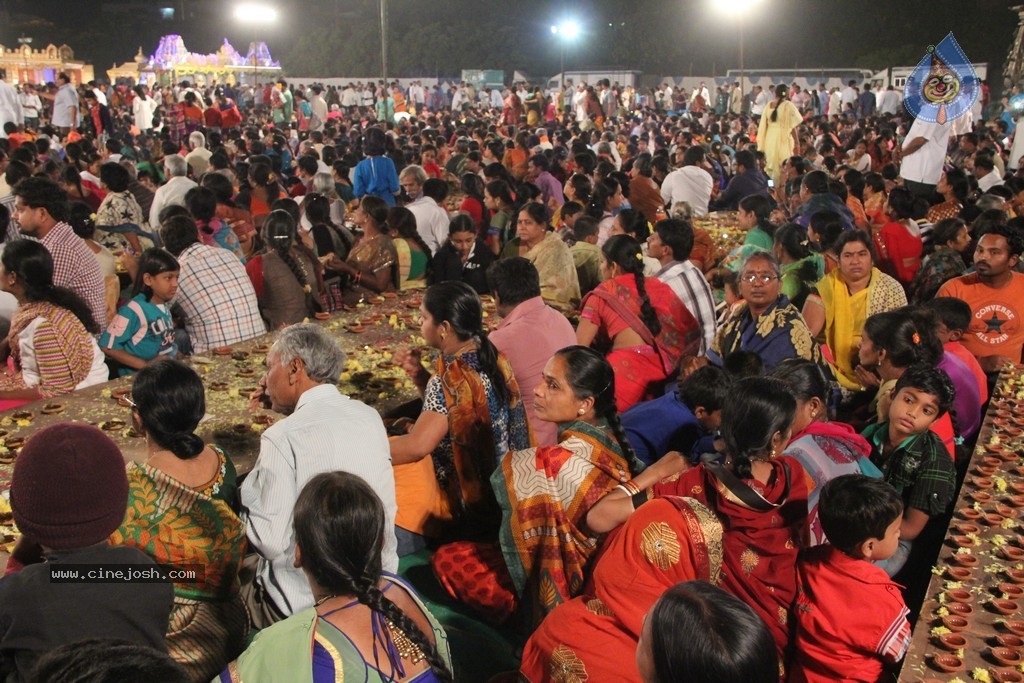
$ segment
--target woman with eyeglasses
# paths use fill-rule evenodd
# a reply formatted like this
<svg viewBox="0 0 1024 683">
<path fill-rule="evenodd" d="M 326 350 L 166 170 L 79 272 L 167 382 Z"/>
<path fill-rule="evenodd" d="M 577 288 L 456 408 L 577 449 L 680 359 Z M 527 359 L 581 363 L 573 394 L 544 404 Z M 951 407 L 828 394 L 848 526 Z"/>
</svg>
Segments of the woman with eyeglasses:
<svg viewBox="0 0 1024 683">
<path fill-rule="evenodd" d="M 721 366 L 723 358 L 736 351 L 751 351 L 761 356 L 766 372 L 784 360 L 790 358 L 804 358 L 817 363 L 823 363 L 821 351 L 798 310 L 782 292 L 781 265 L 771 253 L 758 251 L 746 258 L 739 271 L 739 290 L 743 301 L 738 304 L 730 318 L 720 327 L 707 357 L 708 362 Z"/>
<path fill-rule="evenodd" d="M 237 477 L 233 464 L 221 448 L 207 444 L 194 432 L 205 412 L 204 386 L 196 372 L 181 362 L 167 359 L 145 366 L 135 376 L 129 397 L 133 429 L 142 434 L 147 441 L 147 458 L 144 463 L 129 462 L 127 469 L 129 488 L 126 518 L 110 538 L 110 544 L 136 547 L 160 564 L 199 569 L 197 578 L 174 581 L 174 600 L 168 627 L 167 643 L 169 655 L 188 670 L 190 680 L 210 680 L 243 650 L 248 630 L 248 618 L 238 590 L 238 574 L 246 548 L 246 528 L 233 509 L 237 494 Z"/>
</svg>

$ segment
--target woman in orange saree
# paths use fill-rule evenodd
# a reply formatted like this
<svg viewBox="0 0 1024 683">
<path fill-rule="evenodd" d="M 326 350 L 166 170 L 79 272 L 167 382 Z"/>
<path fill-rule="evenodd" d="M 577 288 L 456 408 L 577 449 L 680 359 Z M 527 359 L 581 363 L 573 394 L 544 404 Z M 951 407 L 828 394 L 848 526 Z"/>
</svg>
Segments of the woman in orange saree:
<svg viewBox="0 0 1024 683">
<path fill-rule="evenodd" d="M 486 615 L 491 621 L 505 622 L 523 606 L 522 618 L 533 626 L 552 609 L 581 592 L 589 560 L 599 547 L 599 537 L 588 530 L 584 521 L 589 508 L 609 491 L 643 469 L 625 438 L 614 404 L 614 375 L 607 361 L 592 349 L 576 346 L 561 349 L 546 364 L 542 383 L 535 389 L 537 418 L 559 424 L 559 445 L 508 452 L 489 480 L 503 514 L 498 543 L 453 543 L 440 547 L 431 561 L 440 582 L 452 596 Z"/>
<path fill-rule="evenodd" d="M 788 442 L 797 403 L 782 383 L 775 379 L 749 378 L 738 382 L 722 413 L 722 434 L 728 456 L 725 465 L 704 464 L 680 474 L 685 459 L 678 453 L 670 453 L 633 480 L 610 492 L 587 516 L 588 527 L 599 534 L 625 523 L 606 543 L 594 570 L 593 589 L 550 614 L 526 645 L 521 671 L 532 681 L 567 680 L 558 672 L 581 671 L 594 680 L 640 680 L 636 670 L 628 666 L 636 646 L 642 618 L 666 588 L 682 580 L 698 579 L 716 583 L 748 604 L 767 624 L 783 662 L 788 642 L 789 615 L 796 593 L 796 556 L 802 543 L 807 514 L 805 473 L 796 460 L 778 455 Z M 711 522 L 699 522 L 705 509 L 722 528 L 716 536 Z"/>
</svg>

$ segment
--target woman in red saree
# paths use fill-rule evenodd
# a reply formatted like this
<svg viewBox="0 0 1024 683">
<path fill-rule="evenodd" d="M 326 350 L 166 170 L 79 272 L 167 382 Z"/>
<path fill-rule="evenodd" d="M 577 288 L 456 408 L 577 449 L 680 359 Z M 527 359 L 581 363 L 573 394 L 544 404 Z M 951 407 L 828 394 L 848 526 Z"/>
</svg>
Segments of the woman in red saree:
<svg viewBox="0 0 1024 683">
<path fill-rule="evenodd" d="M 663 590 L 676 581 L 695 579 L 716 583 L 748 604 L 766 623 L 783 660 L 788 641 L 789 614 L 796 594 L 795 560 L 804 538 L 807 490 L 804 471 L 795 459 L 778 455 L 788 442 L 797 402 L 779 380 L 749 377 L 737 383 L 722 412 L 722 434 L 727 454 L 726 465 L 705 464 L 681 473 L 685 461 L 679 453 L 670 453 L 628 483 L 610 492 L 586 515 L 589 528 L 598 534 L 626 524 L 607 541 L 594 570 L 593 589 L 552 612 L 526 644 L 521 671 L 532 681 L 564 680 L 556 676 L 568 666 L 594 680 L 639 680 L 637 672 L 628 665 L 636 648 L 641 620 Z M 708 524 L 695 522 L 703 508 L 711 511 L 723 529 L 717 541 Z M 703 564 L 694 549 L 706 548 Z M 629 539 L 641 546 L 630 554 Z M 664 575 L 668 569 L 676 571 L 670 578 Z M 587 606 L 596 597 L 600 602 Z"/>
<path fill-rule="evenodd" d="M 615 372 L 617 409 L 621 413 L 639 402 L 659 395 L 661 386 L 668 377 L 673 376 L 682 357 L 697 352 L 702 335 L 700 326 L 669 286 L 654 278 L 644 278 L 642 252 L 638 241 L 626 235 L 614 235 L 602 247 L 604 258 L 602 266 L 605 281 L 584 298 L 576 338 L 580 345 L 590 346 L 597 338 L 599 345 L 611 344 L 607 357 Z"/>
<path fill-rule="evenodd" d="M 643 468 L 627 442 L 614 403 L 614 373 L 605 359 L 592 349 L 574 346 L 560 350 L 546 363 L 541 384 L 534 390 L 536 415 L 542 420 L 558 424 L 560 444 L 509 452 L 489 479 L 503 514 L 498 543 L 453 543 L 440 547 L 431 560 L 440 582 L 452 596 L 497 622 L 507 621 L 522 606 L 522 618 L 533 626 L 552 609 L 581 592 L 589 560 L 599 547 L 599 537 L 587 528 L 584 520 L 592 504 Z"/>
</svg>

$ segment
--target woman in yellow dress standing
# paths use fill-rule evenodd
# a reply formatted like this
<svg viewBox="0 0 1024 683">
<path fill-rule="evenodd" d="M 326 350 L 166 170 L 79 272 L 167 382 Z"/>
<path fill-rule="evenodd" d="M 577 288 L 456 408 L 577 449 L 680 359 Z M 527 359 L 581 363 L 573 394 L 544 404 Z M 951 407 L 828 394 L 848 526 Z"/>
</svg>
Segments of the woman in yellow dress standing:
<svg viewBox="0 0 1024 683">
<path fill-rule="evenodd" d="M 802 122 L 802 117 L 797 108 L 789 99 L 786 84 L 779 84 L 775 90 L 775 98 L 764 111 L 759 123 L 757 142 L 759 148 L 764 151 L 766 160 L 765 170 L 768 176 L 774 180 L 777 187 L 781 181 L 781 165 L 783 161 L 793 155 L 798 139 L 798 127 Z"/>
</svg>

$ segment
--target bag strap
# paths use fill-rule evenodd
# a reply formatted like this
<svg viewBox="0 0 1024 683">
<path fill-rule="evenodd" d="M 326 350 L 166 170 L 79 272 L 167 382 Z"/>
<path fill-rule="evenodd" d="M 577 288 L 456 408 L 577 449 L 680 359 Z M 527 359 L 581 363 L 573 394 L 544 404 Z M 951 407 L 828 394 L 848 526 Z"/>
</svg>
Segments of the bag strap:
<svg viewBox="0 0 1024 683">
<path fill-rule="evenodd" d="M 779 508 L 787 502 L 790 488 L 790 470 L 784 461 L 780 461 L 782 468 L 784 480 L 784 489 L 778 503 L 771 503 L 760 494 L 742 481 L 720 463 L 705 463 L 705 467 L 710 470 L 715 477 L 720 482 L 744 504 L 757 511 L 766 512 Z"/>
</svg>

